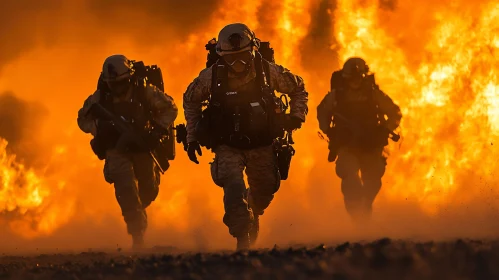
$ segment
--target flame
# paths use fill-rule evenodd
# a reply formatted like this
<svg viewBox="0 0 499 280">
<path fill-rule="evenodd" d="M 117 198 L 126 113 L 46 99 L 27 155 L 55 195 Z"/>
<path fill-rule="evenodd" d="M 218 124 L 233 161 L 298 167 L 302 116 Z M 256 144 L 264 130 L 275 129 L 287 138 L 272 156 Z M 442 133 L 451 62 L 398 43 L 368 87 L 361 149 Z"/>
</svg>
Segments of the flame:
<svg viewBox="0 0 499 280">
<path fill-rule="evenodd" d="M 407 58 L 411 54 L 396 46 L 396 39 L 380 27 L 380 21 L 384 18 L 377 6 L 377 1 L 368 1 L 362 5 L 357 1 L 339 1 L 335 16 L 336 34 L 341 45 L 340 56 L 343 61 L 352 56 L 360 56 L 365 58 L 376 73 L 381 86 L 402 108 L 404 116 L 402 128 L 409 133 L 404 142 L 406 148 L 399 151 L 394 150 L 394 155 L 387 169 L 394 182 L 385 191 L 393 199 L 410 196 L 416 196 L 427 213 L 437 214 L 437 205 L 450 201 L 462 185 L 460 175 L 472 171 L 476 177 L 490 177 L 490 169 L 477 167 L 494 166 L 497 153 L 489 147 L 498 140 L 497 118 L 498 114 L 499 90 L 497 50 L 499 4 L 491 2 L 480 9 L 479 13 L 472 16 L 455 7 L 451 8 L 447 7 L 429 16 L 435 18 L 437 24 L 432 30 L 430 38 L 425 46 L 426 55 L 418 65 L 410 65 Z"/>
<path fill-rule="evenodd" d="M 64 217 L 72 214 L 66 209 L 62 212 L 61 205 L 49 205 L 47 204 L 56 191 L 64 187 L 64 182 L 59 182 L 57 188 L 51 188 L 46 179 L 38 175 L 33 169 L 27 168 L 16 160 L 16 155 L 7 153 L 7 149 L 8 142 L 4 139 L 0 137 L 0 218 L 4 218 L 14 232 L 26 238 L 32 238 L 44 235 L 48 235 L 55 231 L 59 226 L 67 221 Z"/>
<path fill-rule="evenodd" d="M 182 39 L 171 37 L 163 45 L 150 47 L 148 42 L 137 42 L 132 35 L 106 33 L 110 38 L 97 46 L 75 40 L 74 34 L 86 35 L 91 27 L 83 27 L 75 20 L 69 20 L 68 43 L 59 35 L 62 43 L 39 47 L 32 52 L 28 52 L 8 66 L 0 81 L 1 90 L 12 88 L 24 96 L 40 91 L 47 92 L 43 99 L 54 115 L 44 133 L 59 136 L 60 125 L 67 126 L 72 133 L 58 137 L 62 145 L 45 145 L 54 151 L 51 159 L 59 164 L 49 179 L 42 170 L 27 168 L 6 152 L 6 141 L 0 141 L 1 170 L 0 213 L 15 233 L 27 238 L 52 235 L 75 218 L 75 204 L 80 201 L 83 206 L 77 211 L 81 218 L 96 221 L 108 215 L 124 224 L 112 190 L 102 179 L 102 162 L 97 160 L 88 147 L 88 137 L 79 131 L 74 121 L 76 112 L 95 87 L 95 80 L 103 59 L 111 53 L 126 53 L 129 57 L 162 66 L 166 91 L 173 96 L 181 110 L 182 96 L 187 86 L 204 66 L 206 55 L 203 45 L 228 23 L 243 22 L 253 29 L 260 39 L 271 42 L 277 62 L 304 78 L 309 94 L 309 117 L 304 127 L 295 136 L 297 155 L 293 158 L 290 179 L 284 182 L 266 217 L 274 214 L 273 221 L 289 218 L 288 209 L 311 210 L 317 197 L 324 196 L 330 182 L 338 186 L 333 165 L 325 163 L 326 146 L 318 140 L 315 108 L 327 91 L 331 72 L 340 68 L 343 62 L 351 56 L 362 56 L 375 74 L 378 84 L 402 108 L 401 144 L 390 144 L 390 154 L 381 195 L 391 203 L 411 198 L 431 217 L 438 216 L 441 206 L 477 198 L 480 188 L 472 187 L 482 180 L 497 181 L 493 176 L 498 152 L 495 148 L 499 139 L 499 52 L 499 5 L 497 1 L 483 0 L 471 5 L 463 1 L 419 1 L 417 7 L 409 1 L 339 0 L 325 13 L 332 25 L 331 46 L 315 46 L 309 50 L 303 47 L 316 19 L 314 13 L 323 2 L 315 0 L 248 1 L 238 0 L 224 0 L 212 14 L 202 19 L 206 24 L 197 30 L 183 30 L 188 34 Z M 226 235 L 223 223 L 222 190 L 213 184 L 207 164 L 213 156 L 205 151 L 200 160 L 203 165 L 193 166 L 177 146 L 177 158 L 162 180 L 160 195 L 148 210 L 151 225 L 165 232 L 177 231 L 182 238 L 198 228 L 208 227 L 206 221 L 214 221 Z M 309 66 L 304 63 L 309 58 L 336 64 L 334 69 L 322 69 L 328 75 L 318 76 L 324 65 Z M 53 65 L 53 69 L 66 69 L 70 60 L 81 57 L 81 49 L 85 50 L 85 61 L 80 61 L 69 71 L 47 71 L 46 65 Z M 310 183 L 316 173 L 326 174 L 328 179 L 317 186 Z M 315 49 L 330 49 L 330 55 L 318 58 Z M 87 11 L 82 7 L 78 14 L 60 13 L 83 17 Z M 331 200 L 342 195 L 335 188 Z M 179 111 L 178 123 L 184 121 L 183 112 Z M 75 95 L 67 95 L 68 87 L 74 91 Z M 62 98 L 68 106 L 58 106 Z M 302 215 L 321 215 L 312 211 Z M 25 82 L 26 75 L 30 76 L 30 83 Z M 397 4 L 391 8 L 387 2 Z M 145 17 L 136 20 L 152 20 Z"/>
</svg>

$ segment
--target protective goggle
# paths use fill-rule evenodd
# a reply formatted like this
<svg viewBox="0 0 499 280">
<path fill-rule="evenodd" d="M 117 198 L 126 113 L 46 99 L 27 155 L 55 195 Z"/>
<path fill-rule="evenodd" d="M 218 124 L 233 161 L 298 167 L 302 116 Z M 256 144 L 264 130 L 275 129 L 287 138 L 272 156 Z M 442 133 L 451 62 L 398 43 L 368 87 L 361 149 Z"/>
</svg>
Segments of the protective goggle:
<svg viewBox="0 0 499 280">
<path fill-rule="evenodd" d="M 224 55 L 223 58 L 226 63 L 230 66 L 232 66 L 237 62 L 239 61 L 243 63 L 243 64 L 247 64 L 253 59 L 253 55 L 251 51 L 244 51 L 246 52 L 233 53 Z"/>
</svg>

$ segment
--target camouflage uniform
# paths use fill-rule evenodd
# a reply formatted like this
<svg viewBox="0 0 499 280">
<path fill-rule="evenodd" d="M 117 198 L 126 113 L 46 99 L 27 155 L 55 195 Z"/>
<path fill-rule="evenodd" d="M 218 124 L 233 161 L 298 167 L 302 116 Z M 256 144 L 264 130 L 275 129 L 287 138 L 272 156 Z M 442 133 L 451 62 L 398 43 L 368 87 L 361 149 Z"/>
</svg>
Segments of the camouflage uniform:
<svg viewBox="0 0 499 280">
<path fill-rule="evenodd" d="M 336 170 L 337 175 L 342 179 L 341 187 L 347 212 L 355 219 L 368 219 L 372 210 L 372 205 L 382 185 L 381 180 L 385 172 L 386 162 L 386 157 L 384 154 L 384 144 L 371 144 L 380 136 L 373 132 L 366 131 L 365 138 L 369 144 L 367 149 L 364 142 L 355 141 L 359 139 L 351 139 L 341 144 L 337 153 Z M 320 128 L 325 134 L 331 135 L 331 126 L 333 115 L 343 106 L 354 109 L 366 101 L 370 94 L 372 94 L 372 100 L 380 115 L 386 115 L 387 119 L 384 123 L 380 124 L 386 132 L 382 137 L 386 136 L 385 140 L 388 139 L 388 131 L 393 131 L 398 127 L 402 116 L 399 107 L 393 102 L 391 98 L 380 90 L 376 85 L 371 92 L 361 89 L 355 89 L 347 87 L 345 90 L 344 99 L 341 103 L 337 102 L 336 89 L 337 87 L 332 80 L 332 89 L 321 102 L 317 109 L 317 116 Z M 366 121 L 360 112 L 352 116 L 352 121 L 356 124 L 361 124 Z M 337 126 L 341 125 L 341 120 L 335 120 Z M 342 141 L 337 138 L 330 139 L 330 141 Z M 341 138 L 343 135 L 336 135 Z"/>
<path fill-rule="evenodd" d="M 271 202 L 280 185 L 280 179 L 275 152 L 272 145 L 246 150 L 236 148 L 225 145 L 220 145 L 214 149 L 215 157 L 214 161 L 211 165 L 211 172 L 214 183 L 224 189 L 224 198 L 225 214 L 223 220 L 228 227 L 231 235 L 237 237 L 247 233 L 251 226 L 252 220 L 262 214 Z M 303 121 L 308 111 L 307 103 L 308 97 L 302 78 L 293 74 L 282 66 L 270 63 L 269 70 L 271 87 L 277 91 L 290 95 L 291 115 Z M 191 143 L 196 141 L 195 133 L 196 125 L 201 118 L 202 108 L 202 102 L 207 100 L 212 93 L 212 67 L 202 70 L 199 75 L 188 87 L 184 95 L 184 110 L 187 123 L 187 141 Z M 254 64 L 247 74 L 241 77 L 235 76 L 229 72 L 228 86 L 230 91 L 236 91 L 251 81 L 255 79 L 256 75 Z M 246 188 L 243 178 L 243 170 L 245 170 L 248 180 L 249 188 L 246 196 Z M 241 26 L 236 24 L 231 26 L 237 32 Z M 242 29 L 248 30 L 243 24 Z"/>
<path fill-rule="evenodd" d="M 116 198 L 121 208 L 124 219 L 127 225 L 128 233 L 134 236 L 142 236 L 147 226 L 147 218 L 145 210 L 156 198 L 159 192 L 160 176 L 159 169 L 153 161 L 149 154 L 145 152 L 128 153 L 124 153 L 114 149 L 110 149 L 106 151 L 104 170 L 104 177 L 107 182 L 114 185 Z M 154 86 L 147 86 L 143 92 L 145 95 L 145 99 L 153 113 L 154 120 L 165 129 L 169 127 L 177 117 L 178 110 L 172 98 Z M 99 89 L 86 99 L 83 106 L 78 113 L 78 125 L 83 132 L 96 136 L 99 120 L 92 115 L 89 111 L 92 105 L 99 102 L 101 93 Z M 130 100 L 134 88 L 132 86 L 125 95 L 118 97 L 113 97 L 112 103 L 115 105 Z"/>
</svg>

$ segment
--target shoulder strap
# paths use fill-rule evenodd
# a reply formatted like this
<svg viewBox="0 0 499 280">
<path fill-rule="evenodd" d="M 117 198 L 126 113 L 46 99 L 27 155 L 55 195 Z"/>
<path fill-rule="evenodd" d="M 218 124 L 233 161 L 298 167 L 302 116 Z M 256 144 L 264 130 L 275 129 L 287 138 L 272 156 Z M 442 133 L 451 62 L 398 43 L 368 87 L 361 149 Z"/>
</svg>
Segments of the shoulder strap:
<svg viewBox="0 0 499 280">
<path fill-rule="evenodd" d="M 264 59 L 263 60 L 263 66 L 264 72 L 267 82 L 268 86 L 272 87 L 271 86 L 270 66 L 270 62 Z"/>
<path fill-rule="evenodd" d="M 211 104 L 220 104 L 222 98 L 221 96 L 227 91 L 227 87 L 228 73 L 227 65 L 222 62 L 218 61 L 212 67 L 212 77 L 211 94 L 209 102 Z"/>
<path fill-rule="evenodd" d="M 269 62 L 265 60 L 259 52 L 255 52 L 254 65 L 255 68 L 257 81 L 259 82 L 260 86 L 265 87 L 270 87 L 270 66 Z"/>
</svg>

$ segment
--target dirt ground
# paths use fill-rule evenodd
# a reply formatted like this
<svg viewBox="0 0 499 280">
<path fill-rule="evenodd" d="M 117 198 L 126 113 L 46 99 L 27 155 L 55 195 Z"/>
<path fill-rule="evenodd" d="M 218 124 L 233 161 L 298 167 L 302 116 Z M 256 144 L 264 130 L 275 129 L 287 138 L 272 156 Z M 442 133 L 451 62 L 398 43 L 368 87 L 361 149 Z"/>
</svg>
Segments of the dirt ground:
<svg viewBox="0 0 499 280">
<path fill-rule="evenodd" d="M 0 256 L 0 279 L 339 279 L 398 279 L 439 279 L 499 279 L 499 240 L 488 241 L 466 240 L 457 240 L 445 242 L 424 242 L 420 243 L 386 239 L 382 239 L 369 243 L 351 243 L 337 244 L 333 246 L 321 245 L 263 249 L 246 252 L 224 252 L 184 253 L 176 252 L 174 248 L 154 248 L 141 252 L 116 251 L 112 252 L 92 252 L 14 256 Z"/>
</svg>

